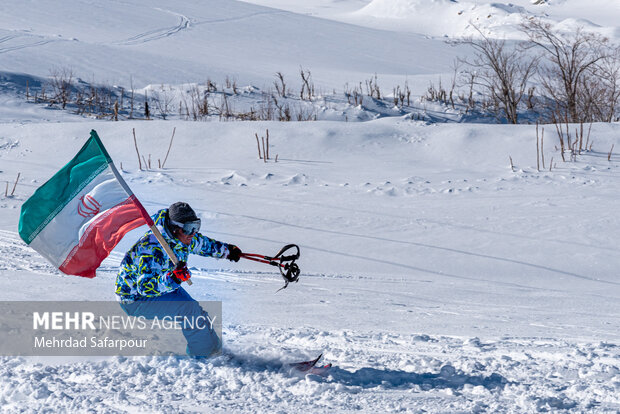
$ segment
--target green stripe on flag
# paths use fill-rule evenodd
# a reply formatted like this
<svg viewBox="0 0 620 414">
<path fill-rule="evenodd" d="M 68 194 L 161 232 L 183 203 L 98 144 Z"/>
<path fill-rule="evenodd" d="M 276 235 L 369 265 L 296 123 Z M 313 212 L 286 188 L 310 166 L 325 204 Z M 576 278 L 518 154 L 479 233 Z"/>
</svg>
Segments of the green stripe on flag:
<svg viewBox="0 0 620 414">
<path fill-rule="evenodd" d="M 28 244 L 32 242 L 47 224 L 98 175 L 112 162 L 110 157 L 100 140 L 96 132 L 92 129 L 90 138 L 80 150 L 76 156 L 49 180 L 35 191 L 33 195 L 22 205 L 19 226 L 20 237 Z"/>
</svg>

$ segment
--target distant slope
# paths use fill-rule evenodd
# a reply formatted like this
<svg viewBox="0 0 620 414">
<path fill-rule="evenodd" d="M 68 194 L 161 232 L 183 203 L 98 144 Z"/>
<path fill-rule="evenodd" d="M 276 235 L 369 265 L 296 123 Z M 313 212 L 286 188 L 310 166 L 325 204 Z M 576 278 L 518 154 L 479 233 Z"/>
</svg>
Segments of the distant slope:
<svg viewBox="0 0 620 414">
<path fill-rule="evenodd" d="M 375 73 L 396 76 L 402 80 L 407 75 L 447 72 L 457 50 L 440 41 L 428 39 L 414 34 L 402 34 L 366 28 L 229 0 L 188 1 L 174 5 L 162 0 L 113 3 L 105 7 L 93 0 L 71 0 L 60 3 L 37 2 L 37 7 L 17 2 L 0 6 L 0 71 L 25 73 L 46 77 L 52 67 L 71 67 L 77 76 L 129 86 L 131 76 L 137 88 L 149 83 L 205 82 L 207 78 L 222 80 L 227 76 L 234 77 L 242 84 L 270 85 L 278 71 L 297 79 L 300 66 L 311 70 L 315 83 L 326 88 L 341 88 L 345 82 L 358 82 Z"/>
</svg>

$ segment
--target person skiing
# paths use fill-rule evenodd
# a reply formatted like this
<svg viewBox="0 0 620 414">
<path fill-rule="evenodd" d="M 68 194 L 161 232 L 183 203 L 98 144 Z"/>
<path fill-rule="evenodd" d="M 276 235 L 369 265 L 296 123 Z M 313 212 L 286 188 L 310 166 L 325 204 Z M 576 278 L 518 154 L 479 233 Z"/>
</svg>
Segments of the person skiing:
<svg viewBox="0 0 620 414">
<path fill-rule="evenodd" d="M 150 319 L 169 317 L 184 317 L 195 318 L 208 315 L 197 302 L 181 287 L 181 283 L 192 277 L 187 265 L 189 253 L 208 257 L 223 258 L 236 262 L 240 259 L 242 252 L 237 246 L 212 239 L 199 233 L 201 221 L 188 203 L 176 202 L 167 209 L 160 210 L 151 218 L 180 261 L 175 267 L 153 233 L 149 231 L 137 241 L 125 255 L 116 279 L 116 294 L 122 308 L 130 316 L 140 316 Z M 199 358 L 208 357 L 221 351 L 222 341 L 211 327 L 201 329 L 196 326 L 187 326 L 183 325 L 183 334 L 187 342 L 186 352 L 189 356 Z"/>
</svg>

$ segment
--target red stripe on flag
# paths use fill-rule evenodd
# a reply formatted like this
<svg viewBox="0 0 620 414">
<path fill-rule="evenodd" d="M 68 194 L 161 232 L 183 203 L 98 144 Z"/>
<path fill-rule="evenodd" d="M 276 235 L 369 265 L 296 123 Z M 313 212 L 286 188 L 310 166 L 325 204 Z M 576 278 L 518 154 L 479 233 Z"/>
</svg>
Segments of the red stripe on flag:
<svg viewBox="0 0 620 414">
<path fill-rule="evenodd" d="M 132 194 L 128 199 L 104 212 L 86 229 L 79 242 L 74 248 L 60 267 L 59 270 L 66 274 L 92 278 L 96 276 L 95 272 L 101 263 L 110 253 L 126 233 L 147 223 L 144 217 L 144 209 Z"/>
<path fill-rule="evenodd" d="M 152 219 L 148 213 L 138 199 L 132 194 L 130 197 L 132 200 L 134 204 L 139 210 L 141 214 L 145 221 L 145 224 L 149 226 L 150 227 L 154 225 L 154 223 Z"/>
</svg>

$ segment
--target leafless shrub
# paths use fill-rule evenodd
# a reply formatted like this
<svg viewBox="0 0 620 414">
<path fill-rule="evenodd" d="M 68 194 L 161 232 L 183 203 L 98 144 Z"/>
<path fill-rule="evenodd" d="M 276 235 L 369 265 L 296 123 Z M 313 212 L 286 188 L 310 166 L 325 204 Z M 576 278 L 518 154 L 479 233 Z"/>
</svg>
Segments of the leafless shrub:
<svg viewBox="0 0 620 414">
<path fill-rule="evenodd" d="M 349 85 L 345 83 L 344 93 L 347 100 L 349 104 L 356 106 L 363 105 L 363 96 L 362 85 L 360 81 L 359 86 L 356 85 L 352 90 L 349 89 Z"/>
<path fill-rule="evenodd" d="M 296 117 L 297 121 L 316 121 L 317 119 L 317 115 L 315 111 L 313 110 L 306 109 L 305 107 L 300 104 L 297 112 L 297 116 Z"/>
<path fill-rule="evenodd" d="M 119 105 L 118 101 L 115 101 L 114 107 L 113 118 L 116 121 L 118 121 Z"/>
<path fill-rule="evenodd" d="M 220 98 L 219 105 L 216 106 L 216 112 L 220 120 L 225 119 L 223 120 L 228 120 L 232 118 L 235 118 L 235 114 L 232 105 L 229 101 L 227 93 L 221 93 Z"/>
<path fill-rule="evenodd" d="M 406 106 L 410 106 L 411 89 L 409 89 L 408 82 L 405 82 L 404 86 L 401 90 L 400 84 L 396 86 L 393 91 L 393 99 L 395 107 L 400 105 L 401 108 L 405 106 L 405 101 L 406 99 Z"/>
<path fill-rule="evenodd" d="M 281 72 L 277 72 L 276 75 L 279 79 L 276 81 L 274 81 L 274 85 L 278 94 L 279 97 L 286 98 L 286 91 L 287 87 L 284 78 L 283 74 Z"/>
<path fill-rule="evenodd" d="M 51 83 L 53 94 L 52 103 L 60 103 L 62 108 L 64 110 L 70 99 L 73 86 L 73 70 L 66 68 L 56 68 L 51 70 Z"/>
<path fill-rule="evenodd" d="M 257 116 L 261 120 L 273 120 L 275 116 L 275 109 L 274 100 L 271 94 L 263 94 L 264 99 L 261 101 Z"/>
<path fill-rule="evenodd" d="M 312 96 L 313 98 L 315 92 L 313 83 L 311 77 L 311 73 L 309 70 L 305 71 L 302 66 L 300 69 L 300 73 L 302 80 L 302 86 L 301 90 L 300 95 L 301 100 L 305 100 L 312 101 Z"/>
<path fill-rule="evenodd" d="M 470 45 L 476 51 L 473 60 L 463 59 L 463 63 L 476 72 L 476 77 L 472 77 L 472 82 L 486 91 L 491 103 L 490 107 L 495 111 L 501 111 L 509 123 L 518 124 L 518 111 L 519 105 L 526 93 L 529 81 L 535 71 L 537 59 L 529 57 L 520 47 L 508 47 L 505 40 L 492 39 L 488 37 L 478 28 L 474 26 L 480 35 L 480 39 L 475 39 L 471 37 L 462 40 L 458 43 Z"/>
<path fill-rule="evenodd" d="M 592 142 L 590 142 L 590 135 L 592 126 L 592 122 L 590 123 L 587 134 L 585 136 L 584 123 L 580 122 L 572 135 L 572 125 L 568 117 L 568 114 L 564 113 L 564 118 L 561 117 L 561 113 L 553 112 L 552 117 L 560 143 L 560 151 L 563 161 L 566 162 L 565 153 L 569 153 L 571 161 L 576 161 L 578 155 L 580 155 L 584 151 L 591 151 L 592 147 Z M 584 135 L 586 139 L 584 147 Z"/>
<path fill-rule="evenodd" d="M 292 118 L 289 104 L 285 102 L 279 103 L 281 102 L 278 102 L 277 98 L 273 97 L 273 100 L 274 104 L 278 111 L 278 115 L 277 120 L 282 121 L 287 121 L 285 122 L 291 121 Z"/>
<path fill-rule="evenodd" d="M 193 85 L 187 93 L 190 103 L 185 102 L 186 112 L 187 118 L 195 121 L 203 119 L 211 114 L 210 108 L 209 97 L 210 95 L 208 87 L 202 91 L 197 85 Z"/>
<path fill-rule="evenodd" d="M 439 102 L 446 103 L 448 95 L 447 91 L 443 87 L 441 78 L 439 78 L 438 86 L 437 88 L 431 80 L 429 83 L 429 85 L 425 94 L 422 98 L 427 101 L 434 102 Z"/>
<path fill-rule="evenodd" d="M 259 140 L 259 137 L 257 133 L 255 133 L 255 136 L 257 144 L 259 159 L 262 159 L 265 163 L 270 159 L 269 154 L 269 132 L 267 128 L 266 133 L 266 137 L 261 137 Z M 277 161 L 277 154 L 276 156 L 276 163 Z M 262 142 L 262 146 L 261 148 L 261 144 Z"/>
<path fill-rule="evenodd" d="M 167 88 L 162 85 L 160 90 L 152 90 L 152 102 L 154 102 L 156 110 L 161 118 L 165 120 L 169 114 L 171 109 L 171 105 L 174 99 L 174 95 L 169 88 Z"/>
<path fill-rule="evenodd" d="M 474 110 L 476 105 L 474 97 L 474 89 L 476 84 L 477 76 L 476 72 L 472 71 L 472 72 L 466 74 L 466 82 L 468 86 L 468 90 L 467 105 L 466 114 L 470 110 Z"/>
<path fill-rule="evenodd" d="M 230 90 L 232 89 L 233 94 L 236 95 L 239 93 L 237 82 L 235 78 L 233 76 L 232 80 L 229 76 L 226 76 L 225 83 L 225 87 Z"/>
<path fill-rule="evenodd" d="M 380 88 L 378 84 L 377 74 L 375 72 L 374 76 L 367 80 L 366 81 L 366 86 L 367 96 L 379 100 L 381 99 L 381 93 Z"/>
</svg>

